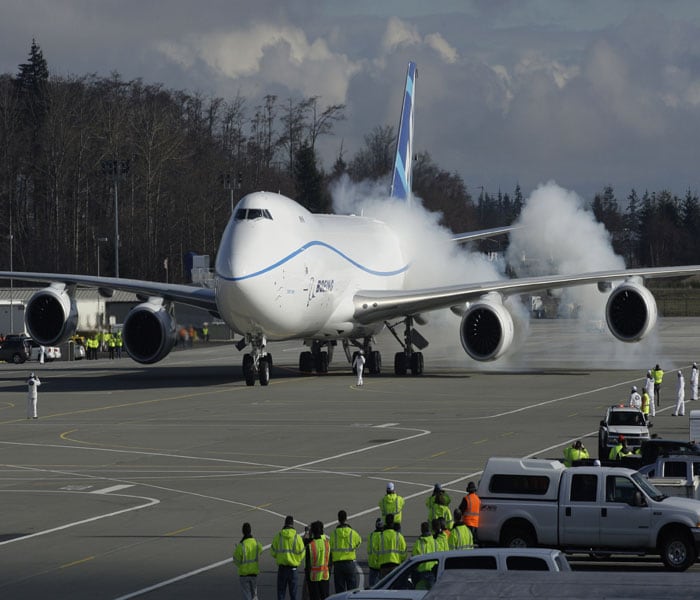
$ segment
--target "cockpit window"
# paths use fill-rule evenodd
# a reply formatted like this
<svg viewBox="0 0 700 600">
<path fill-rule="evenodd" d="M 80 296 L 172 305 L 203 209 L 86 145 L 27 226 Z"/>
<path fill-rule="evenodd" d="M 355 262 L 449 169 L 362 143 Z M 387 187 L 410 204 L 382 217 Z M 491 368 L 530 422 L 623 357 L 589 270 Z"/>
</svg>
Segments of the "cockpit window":
<svg viewBox="0 0 700 600">
<path fill-rule="evenodd" d="M 239 221 L 242 220 L 253 220 L 261 218 L 272 220 L 272 217 L 270 213 L 267 209 L 263 209 L 251 208 L 247 209 L 243 208 L 238 208 L 234 216 L 235 220 Z"/>
</svg>

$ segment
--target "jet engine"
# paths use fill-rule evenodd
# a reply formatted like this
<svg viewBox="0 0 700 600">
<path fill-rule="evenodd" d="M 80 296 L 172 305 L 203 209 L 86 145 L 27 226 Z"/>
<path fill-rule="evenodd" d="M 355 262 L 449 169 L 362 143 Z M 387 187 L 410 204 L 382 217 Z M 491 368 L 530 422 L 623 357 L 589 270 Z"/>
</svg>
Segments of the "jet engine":
<svg viewBox="0 0 700 600">
<path fill-rule="evenodd" d="M 657 306 L 654 298 L 650 291 L 639 282 L 630 279 L 613 289 L 607 301 L 605 314 L 608 327 L 615 337 L 624 342 L 635 342 L 644 338 L 655 325 L 657 318 Z"/>
<path fill-rule="evenodd" d="M 65 285 L 57 283 L 36 292 L 29 300 L 25 309 L 25 321 L 28 332 L 34 340 L 43 345 L 56 345 L 64 341 L 74 334 L 77 328 L 78 314 L 75 300 L 67 291 Z"/>
<path fill-rule="evenodd" d="M 463 348 L 470 357 L 478 361 L 489 361 L 498 359 L 507 351 L 513 342 L 515 335 L 514 321 L 510 312 L 504 305 L 500 294 L 494 292 L 487 294 L 477 301 L 469 305 L 462 317 L 460 328 L 460 338 Z"/>
<path fill-rule="evenodd" d="M 160 361 L 168 355 L 176 343 L 176 325 L 174 319 L 163 305 L 162 298 L 151 298 L 147 301 L 133 308 L 128 314 L 123 325 L 122 336 L 125 348 L 133 360 L 143 364 L 150 364 Z"/>
</svg>

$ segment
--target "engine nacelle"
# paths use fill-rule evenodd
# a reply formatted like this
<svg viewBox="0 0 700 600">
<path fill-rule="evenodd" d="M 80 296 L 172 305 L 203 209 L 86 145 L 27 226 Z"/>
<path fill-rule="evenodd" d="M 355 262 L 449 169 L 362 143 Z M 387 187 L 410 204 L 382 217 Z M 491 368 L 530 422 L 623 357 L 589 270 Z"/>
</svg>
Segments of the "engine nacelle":
<svg viewBox="0 0 700 600">
<path fill-rule="evenodd" d="M 123 324 L 122 336 L 125 348 L 133 360 L 143 364 L 150 364 L 160 361 L 168 355 L 176 343 L 176 323 L 164 306 L 160 298 L 153 298 L 146 302 L 138 305 L 129 312 Z"/>
<path fill-rule="evenodd" d="M 27 329 L 32 338 L 40 344 L 54 346 L 64 341 L 76 332 L 78 320 L 78 312 L 74 298 L 67 292 L 64 284 L 52 284 L 51 286 L 38 291 L 29 300 L 25 309 L 25 321 Z"/>
<path fill-rule="evenodd" d="M 614 288 L 607 301 L 605 313 L 608 327 L 612 334 L 618 339 L 624 342 L 635 342 L 644 338 L 655 325 L 657 318 L 657 306 L 654 298 L 650 291 L 640 283 L 629 280 Z"/>
<path fill-rule="evenodd" d="M 498 359 L 507 351 L 513 342 L 515 335 L 514 321 L 511 314 L 503 304 L 500 294 L 496 293 L 489 293 L 468 307 L 462 317 L 460 328 L 460 338 L 463 348 L 470 357 L 478 361 L 489 361 Z"/>
</svg>

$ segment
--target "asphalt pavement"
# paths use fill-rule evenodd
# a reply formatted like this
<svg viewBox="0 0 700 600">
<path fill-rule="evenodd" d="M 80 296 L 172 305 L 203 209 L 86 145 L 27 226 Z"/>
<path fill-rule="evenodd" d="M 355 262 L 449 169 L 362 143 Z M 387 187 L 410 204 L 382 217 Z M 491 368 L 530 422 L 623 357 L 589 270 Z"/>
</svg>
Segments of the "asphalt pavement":
<svg viewBox="0 0 700 600">
<path fill-rule="evenodd" d="M 456 506 L 468 481 L 476 480 L 491 455 L 559 457 L 568 443 L 580 438 L 595 454 L 597 427 L 607 405 L 627 401 L 630 385 L 642 383 L 646 370 L 658 362 L 668 373 L 654 430 L 663 437 L 688 439 L 688 418 L 672 418 L 676 368 L 686 371 L 699 356 L 700 319 L 663 319 L 651 339 L 623 348 L 596 324 L 571 321 L 533 321 L 528 341 L 508 360 L 483 367 L 467 360 L 457 340 L 456 319 L 421 331 L 432 342 L 425 352 L 426 373 L 421 377 L 393 376 L 394 338 L 383 333 L 378 342 L 387 369 L 358 388 L 342 353 L 337 350 L 328 375 L 303 377 L 297 370 L 300 343 L 270 344 L 274 360 L 271 385 L 246 387 L 241 374 L 241 355 L 231 344 L 211 344 L 174 352 L 158 365 L 144 366 L 127 359 L 16 365 L 0 364 L 0 597 L 5 598 L 240 598 L 237 578 L 229 557 L 246 520 L 266 549 L 287 514 L 294 516 L 298 529 L 317 519 L 332 527 L 339 508 L 348 511 L 349 521 L 365 539 L 378 515 L 377 504 L 389 480 L 406 499 L 403 530 L 410 546 L 426 516 L 425 499 L 437 481 L 447 488 Z M 26 378 L 32 369 L 41 376 L 38 420 L 26 420 Z M 275 598 L 275 564 L 266 551 L 258 584 L 260 599 Z M 612 568 L 662 570 L 657 558 L 632 560 Z M 686 415 L 695 407 L 688 401 Z"/>
</svg>

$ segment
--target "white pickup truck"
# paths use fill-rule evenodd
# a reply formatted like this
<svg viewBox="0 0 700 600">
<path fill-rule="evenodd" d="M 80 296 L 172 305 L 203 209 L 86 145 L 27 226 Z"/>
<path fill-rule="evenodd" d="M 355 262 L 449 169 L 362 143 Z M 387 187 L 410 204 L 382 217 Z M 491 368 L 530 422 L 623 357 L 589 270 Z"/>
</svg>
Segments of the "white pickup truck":
<svg viewBox="0 0 700 600">
<path fill-rule="evenodd" d="M 671 455 L 669 456 L 659 456 L 654 463 L 643 466 L 638 472 L 646 476 L 653 485 L 662 492 L 671 496 L 681 496 L 700 500 L 700 456 L 695 455 Z"/>
<path fill-rule="evenodd" d="M 566 468 L 560 461 L 552 460 L 507 458 L 490 458 L 477 489 L 482 502 L 478 538 L 480 544 L 514 547 L 546 546 L 572 553 L 579 552 L 602 554 L 659 554 L 667 569 L 677 571 L 687 570 L 696 560 L 700 543 L 700 502 L 692 499 L 665 496 L 636 471 L 624 468 L 591 466 Z"/>
</svg>

